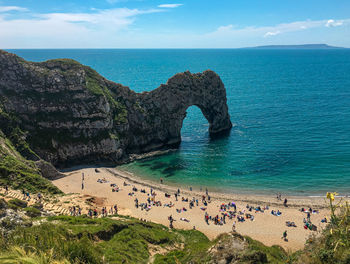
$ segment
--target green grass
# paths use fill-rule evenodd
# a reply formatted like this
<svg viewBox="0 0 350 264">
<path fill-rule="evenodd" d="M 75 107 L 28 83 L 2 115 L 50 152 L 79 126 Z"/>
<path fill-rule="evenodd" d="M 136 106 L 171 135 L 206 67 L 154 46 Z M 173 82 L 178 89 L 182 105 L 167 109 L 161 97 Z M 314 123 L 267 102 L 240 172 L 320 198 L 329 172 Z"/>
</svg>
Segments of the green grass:
<svg viewBox="0 0 350 264">
<path fill-rule="evenodd" d="M 30 227 L 18 227 L 10 236 L 7 240 L 0 243 L 0 250 L 4 254 L 12 248 L 21 246 L 26 252 L 34 251 L 48 254 L 52 249 L 55 254 L 56 259 L 66 259 L 69 261 L 79 263 L 101 263 L 102 258 L 109 263 L 147 263 L 150 256 L 149 249 L 149 245 L 160 247 L 174 248 L 179 247 L 181 243 L 185 248 L 182 250 L 174 250 L 165 256 L 158 255 L 155 260 L 155 263 L 174 263 L 175 259 L 179 259 L 183 263 L 191 262 L 194 263 L 200 263 L 208 257 L 206 253 L 209 246 L 212 244 L 205 235 L 197 231 L 170 230 L 166 227 L 158 224 L 142 222 L 138 220 L 130 218 L 123 218 L 123 220 L 114 220 L 110 218 L 94 219 L 83 217 L 58 216 L 56 217 L 48 217 L 46 222 L 39 226 L 35 225 Z"/>
<path fill-rule="evenodd" d="M 21 263 L 22 264 L 69 264 L 69 261 L 65 259 L 55 260 L 54 252 L 52 251 L 44 253 L 45 252 L 37 251 L 35 252 L 27 251 L 19 247 L 12 247 L 6 252 L 1 253 L 0 256 L 0 263 L 7 264 Z"/>
<path fill-rule="evenodd" d="M 111 263 L 146 263 L 149 257 L 148 246 L 150 244 L 162 246 L 167 245 L 171 245 L 179 238 L 179 234 L 171 232 L 165 226 L 149 223 L 141 222 L 135 219 L 113 220 L 109 218 L 97 219 L 92 219 L 85 217 L 78 217 L 61 216 L 57 217 L 48 217 L 48 222 L 41 225 L 24 228 L 20 227 L 14 231 L 6 241 L 3 241 L 1 248 L 3 252 L 15 246 L 21 246 L 27 251 L 34 249 L 41 252 L 54 251 L 57 259 L 67 258 L 70 262 L 85 263 L 101 263 L 102 258 Z"/>
</svg>

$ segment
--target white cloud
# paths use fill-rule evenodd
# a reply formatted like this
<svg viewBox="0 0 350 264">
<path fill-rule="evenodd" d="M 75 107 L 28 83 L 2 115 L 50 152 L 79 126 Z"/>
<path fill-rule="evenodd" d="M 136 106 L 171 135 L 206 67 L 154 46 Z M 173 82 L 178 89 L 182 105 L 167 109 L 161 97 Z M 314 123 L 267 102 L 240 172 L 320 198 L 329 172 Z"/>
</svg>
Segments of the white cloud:
<svg viewBox="0 0 350 264">
<path fill-rule="evenodd" d="M 157 13 L 162 11 L 158 9 L 153 9 L 145 10 L 122 8 L 115 8 L 117 9 L 101 10 L 94 10 L 93 9 L 94 13 L 53 13 L 38 15 L 37 16 L 38 19 L 42 19 L 46 21 L 53 21 L 67 23 L 84 23 L 87 27 L 91 26 L 112 27 L 117 30 L 133 23 L 136 16 L 144 14 Z"/>
<path fill-rule="evenodd" d="M 231 23 L 230 25 L 224 26 L 220 26 L 217 30 L 217 31 L 222 32 L 229 31 L 233 29 L 233 25 Z"/>
<path fill-rule="evenodd" d="M 120 32 L 126 29 L 133 24 L 136 18 L 141 15 L 161 12 L 165 11 L 161 9 L 149 9 L 145 10 L 122 8 L 114 8 L 116 9 L 98 10 L 94 10 L 90 13 L 59 13 L 31 14 L 31 18 L 25 19 L 8 19 L 6 15 L 0 15 L 0 32 L 1 46 L 10 48 L 23 47 L 71 47 L 117 46 L 119 41 L 122 41 L 123 37 Z"/>
<path fill-rule="evenodd" d="M 264 34 L 264 37 L 275 36 L 281 33 L 280 31 L 276 31 L 274 32 L 268 32 Z"/>
<path fill-rule="evenodd" d="M 321 28 L 325 26 L 323 25 L 328 25 L 328 27 L 332 27 L 337 26 L 350 24 L 350 19 L 345 19 L 336 21 L 332 20 L 317 20 L 315 21 L 311 20 L 299 21 L 288 23 L 279 24 L 272 26 L 266 26 L 256 27 L 252 26 L 239 28 L 232 25 L 222 26 L 218 27 L 214 32 L 208 33 L 208 35 L 226 35 L 227 37 L 232 36 L 257 36 L 259 35 L 264 37 L 264 38 L 283 34 L 288 33 L 314 29 L 315 28 Z"/>
<path fill-rule="evenodd" d="M 28 12 L 29 18 L 11 18 L 5 13 L 0 13 L 0 48 L 230 48 L 274 44 L 326 43 L 343 46 L 350 46 L 350 38 L 345 32 L 349 29 L 350 19 L 338 20 L 330 23 L 342 23 L 343 27 L 338 28 L 344 33 L 339 33 L 339 40 L 334 40 L 334 36 L 325 34 L 328 19 L 315 21 L 311 20 L 299 21 L 268 26 L 250 26 L 242 27 L 232 24 L 220 26 L 214 31 L 201 34 L 187 30 L 174 32 L 146 31 L 136 23 L 138 16 L 160 12 L 166 12 L 166 9 L 159 8 L 143 10 L 139 9 L 115 8 L 105 10 L 93 9 L 85 13 L 56 13 L 36 14 Z"/>
<path fill-rule="evenodd" d="M 0 6 L 0 12 L 18 11 L 20 12 L 27 11 L 28 11 L 27 8 L 20 7 L 16 6 Z"/>
<path fill-rule="evenodd" d="M 162 4 L 157 6 L 160 8 L 176 8 L 181 6 L 184 4 Z"/>
<path fill-rule="evenodd" d="M 332 19 L 330 19 L 326 22 L 325 26 L 328 27 L 335 27 L 343 25 L 343 21 L 341 20 L 336 21 Z"/>
</svg>

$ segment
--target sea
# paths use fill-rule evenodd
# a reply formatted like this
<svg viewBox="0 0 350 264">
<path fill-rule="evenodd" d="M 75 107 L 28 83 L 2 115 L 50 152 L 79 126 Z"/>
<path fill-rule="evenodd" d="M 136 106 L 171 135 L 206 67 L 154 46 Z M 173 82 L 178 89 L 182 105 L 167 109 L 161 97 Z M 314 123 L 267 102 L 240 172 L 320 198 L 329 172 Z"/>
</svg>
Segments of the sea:
<svg viewBox="0 0 350 264">
<path fill-rule="evenodd" d="M 187 71 L 194 73 L 210 69 L 218 73 L 226 87 L 229 112 L 234 127 L 228 135 L 217 139 L 210 139 L 208 132 L 208 123 L 196 105 L 188 108 L 181 132 L 182 142 L 179 149 L 168 154 L 127 164 L 119 167 L 148 180 L 159 181 L 162 177 L 165 183 L 196 189 L 204 188 L 229 193 L 254 194 L 274 194 L 279 192 L 283 194 L 307 196 L 322 196 L 329 191 L 335 191 L 342 195 L 350 195 L 350 49 L 308 50 L 296 50 L 275 49 L 271 50 L 241 49 L 65 49 L 53 50 L 42 49 L 26 50 L 8 50 L 28 60 L 41 61 L 57 58 L 71 58 L 91 67 L 108 79 L 123 84 L 138 92 L 149 91 L 158 87 L 176 73 Z"/>
</svg>

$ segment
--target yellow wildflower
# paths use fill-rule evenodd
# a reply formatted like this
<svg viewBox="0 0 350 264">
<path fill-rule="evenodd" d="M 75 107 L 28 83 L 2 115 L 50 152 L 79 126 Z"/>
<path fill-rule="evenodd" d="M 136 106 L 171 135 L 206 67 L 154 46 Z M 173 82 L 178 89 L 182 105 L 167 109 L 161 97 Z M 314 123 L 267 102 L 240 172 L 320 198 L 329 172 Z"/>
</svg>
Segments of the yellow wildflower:
<svg viewBox="0 0 350 264">
<path fill-rule="evenodd" d="M 335 196 L 339 194 L 335 192 L 332 192 L 334 193 L 328 192 L 327 193 L 326 197 L 332 201 L 334 201 Z"/>
<path fill-rule="evenodd" d="M 326 196 L 328 200 L 329 199 L 332 201 L 334 201 L 334 194 L 329 192 L 328 191 Z"/>
</svg>

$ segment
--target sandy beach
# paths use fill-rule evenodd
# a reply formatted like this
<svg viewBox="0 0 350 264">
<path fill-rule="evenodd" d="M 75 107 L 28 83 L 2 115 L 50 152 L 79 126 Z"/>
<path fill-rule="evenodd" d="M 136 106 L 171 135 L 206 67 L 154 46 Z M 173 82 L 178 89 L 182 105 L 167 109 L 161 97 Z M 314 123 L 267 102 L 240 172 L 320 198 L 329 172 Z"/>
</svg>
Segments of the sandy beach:
<svg viewBox="0 0 350 264">
<path fill-rule="evenodd" d="M 65 177 L 52 181 L 55 185 L 67 194 L 60 199 L 59 203 L 66 207 L 79 204 L 84 214 L 89 209 L 97 208 L 100 213 L 103 205 L 109 210 L 112 206 L 117 205 L 119 214 L 126 215 L 169 226 L 168 216 L 172 215 L 175 220 L 173 224 L 175 228 L 186 229 L 196 228 L 212 239 L 216 238 L 220 233 L 231 232 L 233 221 L 236 221 L 236 231 L 243 235 L 247 235 L 269 246 L 280 245 L 287 250 L 294 251 L 303 248 L 306 240 L 313 235 L 318 235 L 326 225 L 320 221 L 325 217 L 329 218 L 325 198 L 320 197 L 282 197 L 282 201 L 277 200 L 276 195 L 266 196 L 214 193 L 209 190 L 211 201 L 206 207 L 202 202 L 202 196 L 206 195 L 205 188 L 202 192 L 181 188 L 177 202 L 174 195 L 177 191 L 176 187 L 166 185 L 166 181 L 162 184 L 144 180 L 128 172 L 113 168 L 98 168 L 98 173 L 93 166 L 89 168 L 81 168 L 65 172 Z M 213 217 L 217 215 L 222 216 L 219 205 L 235 202 L 237 208 L 237 212 L 248 213 L 254 216 L 254 220 L 247 219 L 243 222 L 238 222 L 236 218 L 231 220 L 226 217 L 226 224 L 216 226 L 213 221 L 205 222 L 205 213 Z M 151 188 L 156 192 L 155 200 L 161 202 L 162 206 L 153 206 L 147 211 L 135 207 L 135 201 L 137 197 L 139 204 L 147 202 Z M 311 214 L 311 222 L 318 227 L 316 232 L 304 228 L 303 218 L 306 218 L 306 213 L 300 211 L 301 207 L 317 209 L 318 213 Z M 199 201 L 198 207 L 194 202 L 194 207 L 189 210 L 189 202 L 182 201 L 182 197 Z M 270 207 L 263 212 L 249 211 L 247 205 L 255 207 L 260 206 L 261 208 Z M 284 241 L 281 237 L 286 229 L 288 234 L 288 241 Z M 119 187 L 119 192 L 112 192 L 111 183 Z M 297 227 L 286 227 L 286 221 L 294 222 Z M 271 214 L 271 210 L 279 211 L 283 214 L 276 216 Z M 95 197 L 93 205 L 88 205 L 86 200 Z M 283 205 L 283 199 L 288 198 L 288 208 Z M 84 173 L 84 189 L 82 189 L 82 173 Z M 99 183 L 98 179 L 105 179 L 104 183 Z M 171 207 L 163 206 L 171 203 L 175 205 Z M 142 193 L 140 189 L 144 189 L 147 193 Z M 188 222 L 179 219 L 184 217 Z M 165 197 L 166 192 L 171 197 Z M 134 187 L 138 191 L 132 191 Z"/>
</svg>

